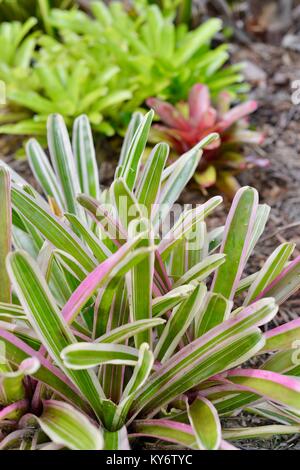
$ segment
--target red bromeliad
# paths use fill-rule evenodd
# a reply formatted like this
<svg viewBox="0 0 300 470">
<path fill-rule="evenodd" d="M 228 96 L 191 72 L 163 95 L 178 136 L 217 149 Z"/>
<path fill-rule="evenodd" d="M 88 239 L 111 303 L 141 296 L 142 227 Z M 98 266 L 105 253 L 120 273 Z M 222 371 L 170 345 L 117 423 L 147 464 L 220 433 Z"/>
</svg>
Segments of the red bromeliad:
<svg viewBox="0 0 300 470">
<path fill-rule="evenodd" d="M 249 129 L 248 115 L 257 110 L 257 102 L 252 100 L 231 108 L 231 95 L 225 91 L 219 95 L 216 109 L 212 106 L 208 88 L 201 84 L 197 84 L 191 89 L 187 103 L 179 103 L 176 107 L 168 103 L 155 98 L 148 99 L 147 103 L 159 116 L 163 123 L 155 126 L 154 138 L 167 139 L 177 153 L 181 154 L 192 148 L 201 140 L 212 133 L 218 133 L 220 137 L 205 148 L 199 169 L 195 174 L 195 179 L 203 189 L 216 184 L 219 188 L 230 196 L 234 194 L 238 188 L 238 184 L 234 176 L 241 171 L 254 165 L 265 166 L 269 163 L 264 159 L 259 159 L 252 156 L 244 157 L 241 152 L 241 144 L 261 144 L 264 138 L 263 134 Z"/>
</svg>

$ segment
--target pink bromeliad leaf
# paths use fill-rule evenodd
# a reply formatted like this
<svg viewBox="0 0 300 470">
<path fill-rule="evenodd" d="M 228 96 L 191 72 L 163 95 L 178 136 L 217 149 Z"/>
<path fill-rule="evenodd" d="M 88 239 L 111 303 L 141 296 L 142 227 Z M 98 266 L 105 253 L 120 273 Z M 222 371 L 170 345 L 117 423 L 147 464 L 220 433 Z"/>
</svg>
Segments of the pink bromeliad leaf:
<svg viewBox="0 0 300 470">
<path fill-rule="evenodd" d="M 256 111 L 258 106 L 257 102 L 253 100 L 237 106 L 236 106 L 229 111 L 223 116 L 222 120 L 218 123 L 217 127 L 219 132 L 223 132 L 233 125 L 235 122 L 243 118 Z"/>
<path fill-rule="evenodd" d="M 186 152 L 211 133 L 218 133 L 220 137 L 205 147 L 196 181 L 203 188 L 208 186 L 200 182 L 208 179 L 199 178 L 199 174 L 206 171 L 208 166 L 216 167 L 216 178 L 212 179 L 211 185 L 215 184 L 231 196 L 234 191 L 229 191 L 229 186 L 237 190 L 239 186 L 233 175 L 255 165 L 262 167 L 267 165 L 268 161 L 264 159 L 257 159 L 252 157 L 251 162 L 246 161 L 241 152 L 241 144 L 262 145 L 264 138 L 264 134 L 249 129 L 249 123 L 248 116 L 258 109 L 257 101 L 251 100 L 231 108 L 232 96 L 227 92 L 220 93 L 216 100 L 215 106 L 212 104 L 208 87 L 203 84 L 195 84 L 190 91 L 187 103 L 181 102 L 175 106 L 155 98 L 147 99 L 148 106 L 152 107 L 160 118 L 161 122 L 154 126 L 154 140 L 166 139 L 178 154 Z M 239 165 L 236 163 L 238 157 Z"/>
<path fill-rule="evenodd" d="M 203 120 L 209 109 L 211 104 L 210 99 L 209 92 L 208 88 L 204 85 L 200 84 L 195 84 L 191 90 L 189 96 L 189 117 L 191 122 L 196 126 L 200 125 Z"/>
<path fill-rule="evenodd" d="M 168 103 L 155 98 L 149 98 L 147 101 L 148 106 L 154 109 L 154 110 L 167 125 L 171 127 L 188 130 L 190 126 L 188 122 L 182 115 L 175 107 Z"/>
</svg>

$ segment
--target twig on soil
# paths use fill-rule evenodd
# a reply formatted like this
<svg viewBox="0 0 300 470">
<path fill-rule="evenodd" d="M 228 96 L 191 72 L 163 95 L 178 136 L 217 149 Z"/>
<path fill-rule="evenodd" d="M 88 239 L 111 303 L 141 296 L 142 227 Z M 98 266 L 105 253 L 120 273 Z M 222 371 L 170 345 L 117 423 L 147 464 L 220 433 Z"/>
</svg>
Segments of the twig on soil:
<svg viewBox="0 0 300 470">
<path fill-rule="evenodd" d="M 276 236 L 280 233 L 286 230 L 298 227 L 299 225 L 300 227 L 300 221 L 298 222 L 292 223 L 279 228 L 276 231 L 269 235 L 265 237 L 260 241 L 263 242 L 264 242 Z"/>
</svg>

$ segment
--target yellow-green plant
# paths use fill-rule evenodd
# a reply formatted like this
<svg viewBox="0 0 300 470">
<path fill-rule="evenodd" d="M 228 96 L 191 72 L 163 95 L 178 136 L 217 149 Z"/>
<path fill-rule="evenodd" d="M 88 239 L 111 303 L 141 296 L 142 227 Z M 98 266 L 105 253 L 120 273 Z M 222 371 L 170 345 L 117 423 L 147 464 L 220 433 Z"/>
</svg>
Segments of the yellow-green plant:
<svg viewBox="0 0 300 470">
<path fill-rule="evenodd" d="M 15 125 L 0 128 L 2 133 L 33 134 L 43 134 L 48 114 L 56 112 L 62 113 L 70 127 L 74 118 L 82 113 L 87 114 L 94 130 L 111 135 L 117 130 L 121 132 L 130 120 L 132 112 L 145 105 L 145 100 L 151 96 L 163 98 L 175 102 L 186 97 L 191 86 L 200 81 L 209 87 L 213 95 L 217 95 L 220 90 L 228 89 L 233 94 L 244 89 L 239 65 L 223 67 L 228 59 L 228 45 L 224 44 L 213 48 L 210 43 L 222 26 L 221 21 L 213 18 L 190 32 L 185 24 L 175 25 L 170 17 L 165 17 L 156 5 L 145 6 L 132 15 L 125 10 L 121 2 L 112 2 L 108 7 L 101 1 L 91 2 L 93 18 L 81 11 L 75 10 L 65 11 L 56 9 L 52 11 L 48 21 L 54 30 L 55 36 L 43 35 L 38 38 L 38 46 L 26 71 L 26 78 L 23 83 L 7 76 L 0 76 L 6 82 L 8 103 L 25 109 L 31 117 L 23 121 L 19 120 Z"/>
</svg>

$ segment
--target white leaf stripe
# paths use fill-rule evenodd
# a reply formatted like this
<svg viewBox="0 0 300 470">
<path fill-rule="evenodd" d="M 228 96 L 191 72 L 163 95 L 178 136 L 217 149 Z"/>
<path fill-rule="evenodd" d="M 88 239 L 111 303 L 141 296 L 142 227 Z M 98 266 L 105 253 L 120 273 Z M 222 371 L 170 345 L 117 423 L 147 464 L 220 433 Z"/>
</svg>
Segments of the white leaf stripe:
<svg viewBox="0 0 300 470">
<path fill-rule="evenodd" d="M 49 117 L 47 124 L 47 128 L 48 142 L 51 159 L 62 188 L 66 205 L 68 211 L 83 216 L 84 213 L 81 207 L 76 203 L 76 195 L 80 193 L 80 186 L 75 166 L 75 162 L 67 129 L 63 117 L 57 114 L 54 114 Z"/>
<path fill-rule="evenodd" d="M 135 365 L 138 360 L 138 350 L 132 347 L 109 343 L 78 343 L 65 347 L 61 353 L 61 357 L 65 364 L 68 368 L 78 370 L 92 368 L 100 364 L 120 364 Z"/>
<path fill-rule="evenodd" d="M 13 185 L 12 190 L 12 203 L 28 221 L 32 223 L 45 237 L 58 248 L 66 251 L 77 259 L 86 269 L 90 271 L 95 267 L 96 263 L 90 254 L 85 248 L 76 234 L 69 229 L 56 217 L 42 207 L 35 199 L 19 188 Z"/>
<path fill-rule="evenodd" d="M 91 129 L 87 115 L 81 115 L 74 121 L 73 132 L 73 149 L 81 186 L 81 191 L 97 199 L 100 199 L 100 192 L 98 168 Z"/>
</svg>

